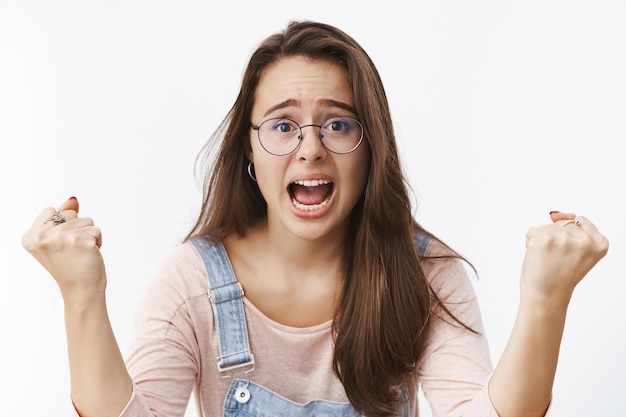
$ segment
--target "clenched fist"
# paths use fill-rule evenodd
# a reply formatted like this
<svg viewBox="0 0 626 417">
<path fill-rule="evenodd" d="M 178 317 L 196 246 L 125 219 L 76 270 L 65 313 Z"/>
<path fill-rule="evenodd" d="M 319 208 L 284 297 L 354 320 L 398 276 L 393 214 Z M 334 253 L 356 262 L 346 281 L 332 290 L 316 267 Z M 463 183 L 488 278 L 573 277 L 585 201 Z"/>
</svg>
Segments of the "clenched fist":
<svg viewBox="0 0 626 417">
<path fill-rule="evenodd" d="M 79 204 L 76 198 L 72 197 L 61 204 L 57 211 L 52 206 L 43 210 L 22 238 L 22 244 L 55 279 L 65 300 L 76 297 L 89 297 L 96 294 L 103 294 L 106 286 L 106 277 L 104 264 L 100 249 L 102 243 L 101 232 L 90 217 L 78 217 Z"/>
<path fill-rule="evenodd" d="M 543 302 L 567 304 L 575 287 L 592 268 L 608 252 L 608 239 L 601 234 L 593 223 L 587 218 L 568 213 L 552 212 L 551 217 L 553 223 L 531 228 L 526 234 L 526 252 L 522 269 L 521 286 L 522 296 L 538 297 Z"/>
</svg>

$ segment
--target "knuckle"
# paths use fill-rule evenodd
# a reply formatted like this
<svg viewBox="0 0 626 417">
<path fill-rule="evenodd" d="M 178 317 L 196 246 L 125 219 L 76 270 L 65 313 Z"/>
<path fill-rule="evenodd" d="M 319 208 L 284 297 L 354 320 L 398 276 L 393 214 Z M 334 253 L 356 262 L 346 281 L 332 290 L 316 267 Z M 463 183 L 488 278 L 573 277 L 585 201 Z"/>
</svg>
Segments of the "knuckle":
<svg viewBox="0 0 626 417">
<path fill-rule="evenodd" d="M 31 251 L 33 248 L 33 243 L 31 235 L 28 231 L 27 233 L 24 234 L 21 239 L 21 244 L 26 250 Z"/>
<path fill-rule="evenodd" d="M 608 252 L 609 246 L 609 241 L 606 237 L 602 236 L 598 245 L 599 252 L 603 257 Z"/>
<path fill-rule="evenodd" d="M 527 237 L 530 238 L 534 237 L 538 232 L 538 227 L 534 226 L 529 228 L 526 234 Z"/>
<path fill-rule="evenodd" d="M 527 239 L 528 239 L 534 242 L 538 243 L 544 240 L 545 238 L 545 233 L 543 233 L 543 228 L 539 227 L 534 226 L 534 227 L 529 228 L 527 232 Z"/>
<path fill-rule="evenodd" d="M 46 246 L 46 245 L 49 240 L 48 234 L 47 234 L 45 230 L 41 229 L 34 231 L 34 233 L 30 235 L 30 239 L 29 240 L 32 248 L 36 249 L 40 249 Z"/>
<path fill-rule="evenodd" d="M 35 243 L 38 248 L 43 248 L 51 246 L 55 240 L 54 237 L 55 234 L 50 232 L 46 230 L 40 229 L 37 234 L 36 238 L 35 239 Z"/>
<path fill-rule="evenodd" d="M 586 233 L 582 233 L 580 238 L 580 246 L 581 246 L 586 249 L 590 249 L 595 247 L 596 246 L 594 240 L 590 235 Z"/>
<path fill-rule="evenodd" d="M 95 225 L 93 218 L 89 217 L 81 217 L 81 225 L 85 227 L 90 227 Z"/>
</svg>

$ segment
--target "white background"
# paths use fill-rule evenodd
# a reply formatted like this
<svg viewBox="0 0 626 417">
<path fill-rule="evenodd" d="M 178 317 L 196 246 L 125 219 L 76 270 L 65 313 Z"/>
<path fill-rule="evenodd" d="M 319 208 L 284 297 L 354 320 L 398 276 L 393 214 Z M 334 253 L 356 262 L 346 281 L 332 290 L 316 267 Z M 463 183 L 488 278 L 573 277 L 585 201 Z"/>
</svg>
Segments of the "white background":
<svg viewBox="0 0 626 417">
<path fill-rule="evenodd" d="M 93 217 L 103 230 L 109 281 L 108 298 L 112 323 L 123 351 L 127 351 L 134 308 L 154 267 L 189 231 L 201 199 L 192 168 L 197 152 L 233 104 L 247 56 L 264 37 L 279 30 L 291 19 L 309 18 L 336 24 L 355 37 L 369 52 L 385 81 L 407 175 L 415 194 L 417 219 L 474 262 L 480 275 L 476 285 L 495 363 L 503 350 L 516 313 L 519 269 L 523 255 L 526 229 L 548 221 L 549 210 L 575 211 L 592 219 L 611 241 L 609 253 L 578 287 L 571 304 L 554 391 L 553 417 L 621 416 L 626 415 L 626 346 L 624 324 L 626 232 L 624 199 L 626 123 L 626 7 L 622 1 L 459 1 L 419 2 L 329 1 L 303 2 L 274 0 L 243 3 L 232 1 L 0 1 L 0 175 L 3 212 L 0 227 L 0 315 L 2 319 L 0 367 L 0 414 L 8 416 L 69 416 L 69 384 L 61 298 L 53 280 L 20 246 L 20 237 L 44 206 L 55 206 L 72 195 L 79 197 L 82 215 Z"/>
</svg>

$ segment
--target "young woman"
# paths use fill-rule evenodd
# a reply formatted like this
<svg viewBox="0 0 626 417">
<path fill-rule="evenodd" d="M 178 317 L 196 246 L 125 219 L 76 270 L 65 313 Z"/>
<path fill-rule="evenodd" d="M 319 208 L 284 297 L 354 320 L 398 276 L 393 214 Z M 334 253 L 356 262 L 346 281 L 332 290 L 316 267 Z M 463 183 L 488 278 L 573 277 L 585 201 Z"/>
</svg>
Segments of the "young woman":
<svg viewBox="0 0 626 417">
<path fill-rule="evenodd" d="M 72 197 L 57 209 L 46 208 L 23 238 L 23 244 L 56 279 L 64 298 L 73 401 L 80 416 L 182 416 L 194 388 L 202 416 L 392 415 L 417 416 L 417 387 L 421 385 L 435 416 L 543 416 L 548 410 L 567 306 L 574 287 L 607 251 L 608 242 L 587 218 L 551 212 L 552 223 L 529 229 L 522 274 L 520 307 L 509 343 L 493 370 L 477 302 L 459 256 L 412 219 L 385 93 L 378 73 L 365 51 L 350 37 L 335 27 L 313 22 L 297 22 L 265 40 L 250 58 L 237 100 L 210 143 L 206 156 L 213 155 L 199 219 L 183 243 L 164 261 L 139 314 L 136 343 L 124 362 L 108 320 L 105 299 L 106 275 L 100 252 L 101 234 L 90 218 L 78 217 L 78 201 Z"/>
</svg>

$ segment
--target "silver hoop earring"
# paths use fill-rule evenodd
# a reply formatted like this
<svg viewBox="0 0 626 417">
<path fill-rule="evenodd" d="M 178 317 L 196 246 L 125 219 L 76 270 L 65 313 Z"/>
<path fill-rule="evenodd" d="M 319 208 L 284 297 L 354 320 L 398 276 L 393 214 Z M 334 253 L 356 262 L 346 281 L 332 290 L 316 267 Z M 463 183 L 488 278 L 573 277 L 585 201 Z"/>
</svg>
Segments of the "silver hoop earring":
<svg viewBox="0 0 626 417">
<path fill-rule="evenodd" d="M 253 163 L 251 162 L 250 161 L 247 167 L 247 170 L 248 174 L 253 181 L 256 182 L 257 182 L 257 180 L 255 176 L 253 175 L 252 171 L 253 167 Z"/>
</svg>

